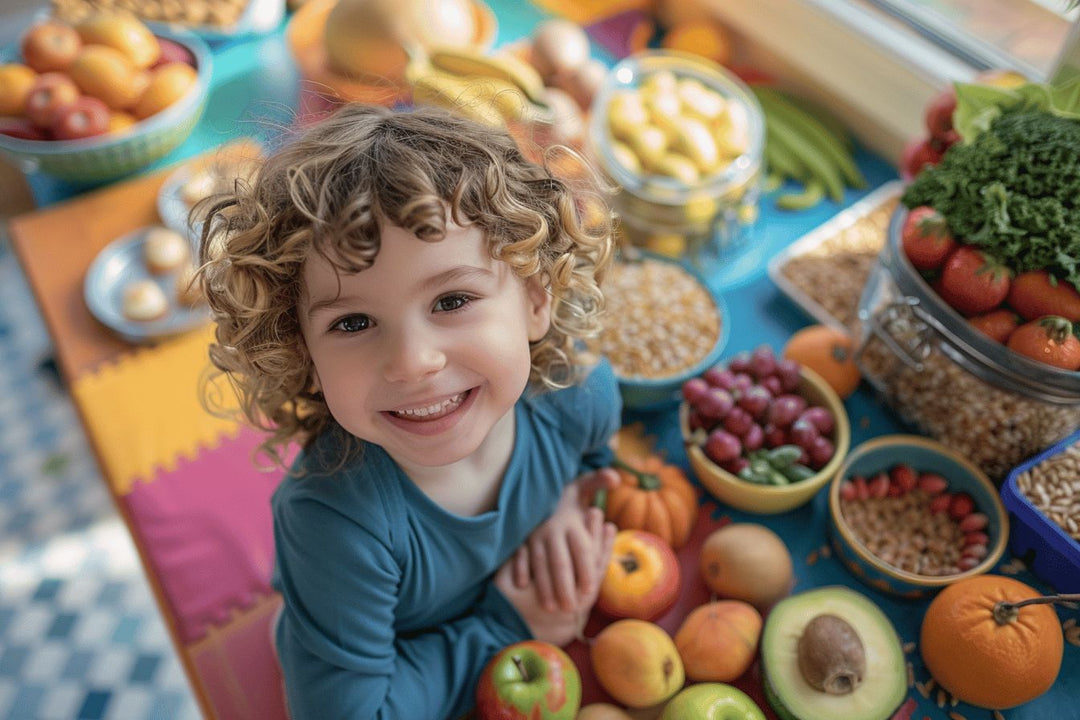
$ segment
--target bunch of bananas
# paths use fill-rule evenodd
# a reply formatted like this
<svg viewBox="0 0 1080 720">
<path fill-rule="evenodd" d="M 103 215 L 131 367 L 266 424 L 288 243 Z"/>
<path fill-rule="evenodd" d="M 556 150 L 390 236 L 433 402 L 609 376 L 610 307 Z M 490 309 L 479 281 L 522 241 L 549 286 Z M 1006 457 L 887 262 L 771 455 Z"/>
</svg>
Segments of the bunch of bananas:
<svg viewBox="0 0 1080 720">
<path fill-rule="evenodd" d="M 814 206 L 826 196 L 837 202 L 842 201 L 845 188 L 864 188 L 867 182 L 854 161 L 852 143 L 846 129 L 829 117 L 811 110 L 795 97 L 775 88 L 755 85 L 752 89 L 763 109 L 766 128 L 765 159 L 772 184 L 778 187 L 790 179 L 802 185 L 801 191 L 780 193 L 776 198 L 776 205 L 783 209 L 799 210 Z"/>
<path fill-rule="evenodd" d="M 425 52 L 412 53 L 404 75 L 411 88 L 414 103 L 441 106 L 493 126 L 544 119 L 551 114 L 545 99 L 545 85 L 538 71 L 529 63 L 511 54 L 489 55 L 477 50 L 454 48 L 433 48 Z"/>
</svg>

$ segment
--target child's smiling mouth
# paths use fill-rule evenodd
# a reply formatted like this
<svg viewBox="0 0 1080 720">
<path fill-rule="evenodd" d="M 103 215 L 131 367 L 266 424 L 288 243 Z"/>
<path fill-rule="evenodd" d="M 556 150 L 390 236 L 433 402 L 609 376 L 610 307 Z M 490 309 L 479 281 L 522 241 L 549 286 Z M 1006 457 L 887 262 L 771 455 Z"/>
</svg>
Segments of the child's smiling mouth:
<svg viewBox="0 0 1080 720">
<path fill-rule="evenodd" d="M 388 411 L 391 416 L 398 419 L 419 422 L 426 422 L 436 420 L 450 414 L 460 407 L 472 390 L 458 393 L 441 401 L 424 406 Z"/>
</svg>

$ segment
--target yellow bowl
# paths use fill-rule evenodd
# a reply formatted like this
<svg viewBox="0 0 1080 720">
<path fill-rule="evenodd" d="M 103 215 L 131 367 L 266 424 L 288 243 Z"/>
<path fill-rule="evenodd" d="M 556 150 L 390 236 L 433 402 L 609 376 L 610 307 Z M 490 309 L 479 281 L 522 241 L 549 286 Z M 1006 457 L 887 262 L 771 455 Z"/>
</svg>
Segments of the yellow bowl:
<svg viewBox="0 0 1080 720">
<path fill-rule="evenodd" d="M 835 418 L 835 426 L 831 438 L 835 447 L 834 455 L 823 468 L 808 479 L 781 486 L 759 484 L 744 480 L 726 471 L 707 457 L 701 447 L 690 442 L 689 409 L 685 401 L 680 404 L 679 420 L 689 462 L 697 478 L 709 493 L 722 503 L 743 511 L 759 514 L 775 514 L 790 510 L 809 502 L 820 489 L 828 483 L 840 467 L 850 446 L 851 432 L 849 419 L 841 399 L 820 376 L 804 366 L 800 370 L 801 380 L 797 392 L 811 404 L 825 407 Z"/>
<path fill-rule="evenodd" d="M 965 457 L 942 444 L 923 436 L 896 434 L 881 436 L 862 443 L 851 451 L 835 475 L 829 490 L 829 527 L 831 543 L 837 556 L 849 571 L 865 584 L 878 590 L 909 599 L 925 598 L 959 579 L 987 572 L 1002 558 L 1009 536 L 1009 519 L 996 487 L 986 474 Z M 857 539 L 841 510 L 840 499 L 840 486 L 845 479 L 858 475 L 870 477 L 903 462 L 919 471 L 937 473 L 949 480 L 949 491 L 964 491 L 971 495 L 978 511 L 988 515 L 989 523 L 985 531 L 988 535 L 987 554 L 977 565 L 963 572 L 938 576 L 922 575 L 900 569 L 882 560 Z"/>
</svg>

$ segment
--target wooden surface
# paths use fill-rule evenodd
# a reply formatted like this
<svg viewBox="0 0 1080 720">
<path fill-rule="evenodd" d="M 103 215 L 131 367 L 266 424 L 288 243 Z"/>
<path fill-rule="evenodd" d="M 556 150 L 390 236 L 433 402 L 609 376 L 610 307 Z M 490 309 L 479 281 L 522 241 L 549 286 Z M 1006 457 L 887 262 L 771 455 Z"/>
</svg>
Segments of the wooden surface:
<svg viewBox="0 0 1080 720">
<path fill-rule="evenodd" d="M 60 204 L 19 216 L 10 221 L 8 228 L 12 243 L 40 309 L 54 346 L 61 375 L 68 382 L 132 351 L 137 347 L 120 338 L 91 314 L 84 301 L 83 288 L 84 275 L 96 255 L 113 240 L 140 227 L 162 223 L 157 211 L 157 193 L 177 165 L 153 173 L 111 185 Z M 194 167 L 217 156 L 222 149 L 216 148 L 187 162 Z M 239 141 L 228 146 L 245 150 L 255 147 L 250 142 Z"/>
</svg>

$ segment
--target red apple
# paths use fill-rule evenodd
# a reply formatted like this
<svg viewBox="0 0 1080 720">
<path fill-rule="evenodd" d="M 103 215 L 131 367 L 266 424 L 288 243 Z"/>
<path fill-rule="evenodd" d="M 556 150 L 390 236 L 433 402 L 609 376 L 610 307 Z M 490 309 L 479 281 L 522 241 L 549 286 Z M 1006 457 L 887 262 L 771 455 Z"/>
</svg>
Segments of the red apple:
<svg viewBox="0 0 1080 720">
<path fill-rule="evenodd" d="M 0 117 L 0 134 L 16 138 L 30 140 L 48 140 L 49 136 L 43 129 L 35 125 L 26 118 L 16 117 Z"/>
<path fill-rule="evenodd" d="M 579 670 L 570 657 L 556 645 L 536 640 L 527 640 L 507 646 L 493 657 L 482 672 L 476 691 L 476 715 L 479 720 L 532 720 L 536 718 L 547 720 L 574 720 L 580 706 L 582 689 Z"/>
<path fill-rule="evenodd" d="M 181 44 L 172 40 L 164 38 L 158 38 L 158 43 L 160 47 L 160 54 L 157 60 L 150 68 L 155 69 L 160 66 L 175 62 L 180 62 L 194 67 L 198 66 L 194 55 L 188 48 Z"/>
<path fill-rule="evenodd" d="M 25 116 L 36 125 L 42 128 L 50 128 L 58 111 L 64 107 L 73 103 L 80 95 L 79 89 L 67 74 L 56 72 L 47 72 L 38 76 L 28 94 L 26 99 Z"/>
<path fill-rule="evenodd" d="M 25 64 L 40 73 L 67 69 L 82 47 L 82 42 L 76 30 L 71 26 L 58 21 L 45 21 L 32 26 L 23 36 L 21 43 L 21 51 Z"/>
<path fill-rule="evenodd" d="M 613 618 L 631 618 L 650 620 L 657 618 L 673 606 L 679 595 L 681 572 L 677 556 L 671 546 L 656 534 L 638 529 L 626 529 L 616 534 L 611 558 L 602 581 L 596 605 L 600 611 Z"/>
<path fill-rule="evenodd" d="M 100 99 L 89 96 L 82 96 L 72 103 L 60 109 L 54 116 L 52 127 L 54 137 L 59 140 L 68 140 L 79 139 L 104 134 L 109 130 L 111 112 L 109 107 Z"/>
</svg>

